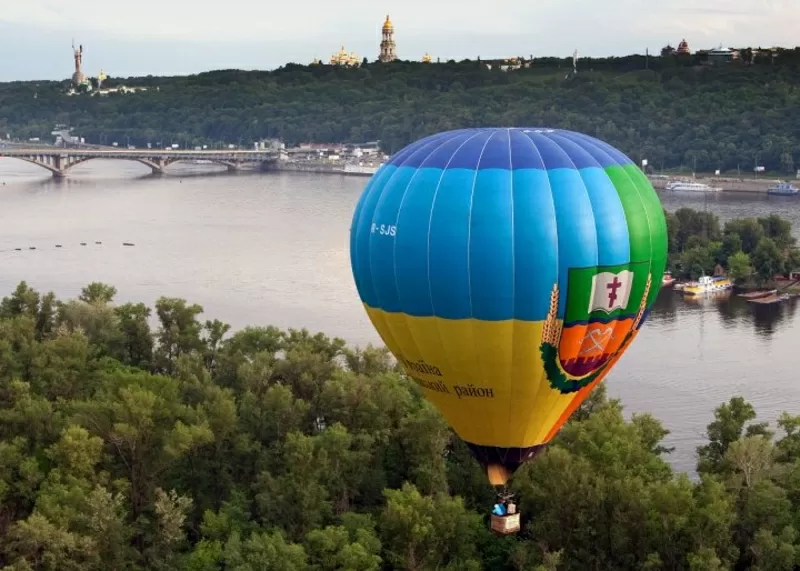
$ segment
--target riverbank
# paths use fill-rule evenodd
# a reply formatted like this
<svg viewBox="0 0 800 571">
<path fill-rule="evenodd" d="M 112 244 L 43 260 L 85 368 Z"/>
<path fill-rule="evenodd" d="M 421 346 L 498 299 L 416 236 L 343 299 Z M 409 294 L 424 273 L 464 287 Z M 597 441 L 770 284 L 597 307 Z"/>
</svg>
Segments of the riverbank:
<svg viewBox="0 0 800 571">
<path fill-rule="evenodd" d="M 363 166 L 348 164 L 338 164 L 303 161 L 279 161 L 270 166 L 270 170 L 289 172 L 312 172 L 322 174 L 335 174 L 368 177 L 377 172 L 378 166 Z M 692 180 L 720 188 L 725 192 L 733 192 L 766 194 L 769 187 L 781 181 L 777 179 L 754 179 L 719 177 L 699 177 Z M 663 190 L 671 178 L 650 175 L 649 179 L 655 189 Z"/>
<path fill-rule="evenodd" d="M 305 161 L 278 161 L 270 166 L 270 170 L 285 172 L 310 172 L 322 174 L 335 174 L 366 177 L 372 176 L 377 171 L 378 167 L 363 166 L 348 164 L 340 164 L 320 163 Z"/>
</svg>

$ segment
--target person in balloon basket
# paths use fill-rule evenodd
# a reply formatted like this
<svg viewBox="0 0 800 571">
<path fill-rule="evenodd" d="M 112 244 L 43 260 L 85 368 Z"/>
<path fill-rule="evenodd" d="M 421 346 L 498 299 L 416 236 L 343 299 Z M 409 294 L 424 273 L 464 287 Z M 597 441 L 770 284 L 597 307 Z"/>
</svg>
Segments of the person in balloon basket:
<svg viewBox="0 0 800 571">
<path fill-rule="evenodd" d="M 516 506 L 513 502 L 506 501 L 495 503 L 492 514 L 501 517 L 512 515 L 516 513 Z"/>
</svg>

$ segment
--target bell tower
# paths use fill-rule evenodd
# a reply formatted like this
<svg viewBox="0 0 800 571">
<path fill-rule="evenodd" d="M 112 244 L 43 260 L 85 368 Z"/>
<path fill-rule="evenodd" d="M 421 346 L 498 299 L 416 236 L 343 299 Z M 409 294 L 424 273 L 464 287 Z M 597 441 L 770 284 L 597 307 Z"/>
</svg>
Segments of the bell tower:
<svg viewBox="0 0 800 571">
<path fill-rule="evenodd" d="M 380 53 L 378 58 L 380 62 L 389 62 L 397 59 L 395 51 L 395 42 L 393 37 L 394 33 L 394 28 L 389 16 L 388 14 L 382 28 L 382 40 L 380 44 Z"/>
</svg>

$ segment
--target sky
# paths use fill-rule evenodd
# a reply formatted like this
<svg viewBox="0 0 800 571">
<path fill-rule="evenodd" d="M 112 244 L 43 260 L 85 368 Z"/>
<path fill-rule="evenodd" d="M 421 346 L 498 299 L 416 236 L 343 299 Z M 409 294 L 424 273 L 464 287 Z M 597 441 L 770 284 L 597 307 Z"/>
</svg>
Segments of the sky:
<svg viewBox="0 0 800 571">
<path fill-rule="evenodd" d="M 66 79 L 73 71 L 71 43 L 84 44 L 84 73 L 95 77 L 101 68 L 110 76 L 183 75 L 216 69 L 273 69 L 288 62 L 307 63 L 316 57 L 326 60 L 342 46 L 372 60 L 377 57 L 381 25 L 388 12 L 394 24 L 397 53 L 401 59 L 420 59 L 426 52 L 441 59 L 490 58 L 517 56 L 570 56 L 576 48 L 581 56 L 605 56 L 658 51 L 668 43 L 674 46 L 684 37 L 693 49 L 750 45 L 795 47 L 800 41 L 797 24 L 800 19 L 800 0 L 499 0 L 405 0 L 401 1 L 349 0 L 345 2 L 251 0 L 0 0 L 0 47 L 6 52 L 0 59 L 0 81 Z"/>
</svg>

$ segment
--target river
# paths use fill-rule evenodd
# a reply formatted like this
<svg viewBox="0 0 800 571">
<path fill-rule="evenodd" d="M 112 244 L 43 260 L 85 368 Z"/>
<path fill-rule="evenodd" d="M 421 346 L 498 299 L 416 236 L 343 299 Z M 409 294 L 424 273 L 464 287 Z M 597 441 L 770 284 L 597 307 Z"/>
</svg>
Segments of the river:
<svg viewBox="0 0 800 571">
<path fill-rule="evenodd" d="M 8 295 L 21 280 L 62 297 L 73 297 L 90 281 L 102 281 L 118 287 L 117 301 L 140 301 L 152 305 L 159 295 L 181 297 L 204 306 L 207 318 L 218 318 L 238 329 L 248 324 L 311 329 L 343 338 L 352 344 L 380 343 L 359 302 L 349 266 L 349 228 L 353 208 L 368 178 L 297 173 L 269 174 L 199 174 L 196 167 L 174 165 L 166 177 L 151 177 L 147 168 L 132 162 L 94 161 L 74 168 L 66 180 L 56 181 L 38 167 L 10 159 L 0 161 L 0 294 Z M 671 432 L 665 443 L 676 448 L 669 458 L 676 469 L 693 472 L 696 452 L 714 408 L 734 395 L 742 395 L 755 406 L 760 418 L 772 422 L 783 409 L 800 415 L 800 385 L 794 377 L 794 357 L 800 338 L 795 299 L 776 307 L 753 307 L 736 298 L 689 303 L 667 289 L 661 295 L 645 328 L 607 379 L 610 395 L 621 398 L 627 414 L 651 411 Z M 708 209 L 724 219 L 775 213 L 790 219 L 800 232 L 800 202 L 790 198 L 724 194 L 709 197 L 664 192 L 661 199 L 668 211 L 684 206 Z"/>
</svg>

